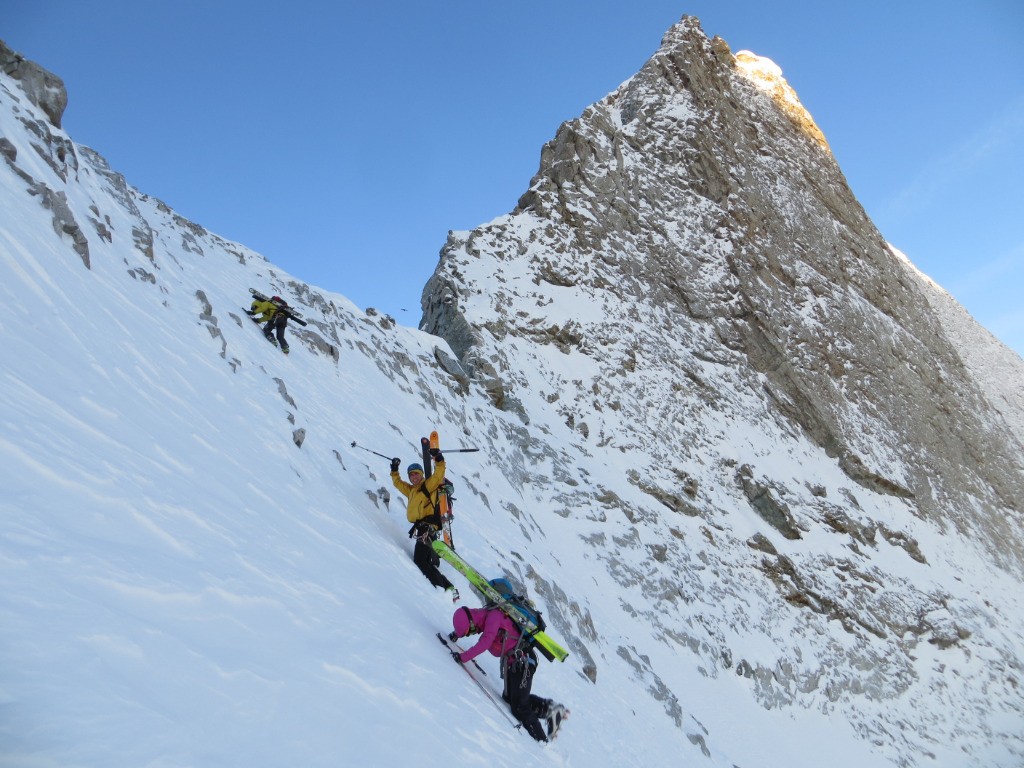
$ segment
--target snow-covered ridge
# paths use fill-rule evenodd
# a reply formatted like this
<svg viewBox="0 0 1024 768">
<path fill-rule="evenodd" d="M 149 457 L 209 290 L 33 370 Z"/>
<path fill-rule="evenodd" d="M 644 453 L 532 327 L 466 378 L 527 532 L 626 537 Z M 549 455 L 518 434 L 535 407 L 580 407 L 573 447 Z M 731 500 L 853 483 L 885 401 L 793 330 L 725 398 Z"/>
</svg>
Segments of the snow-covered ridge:
<svg viewBox="0 0 1024 768">
<path fill-rule="evenodd" d="M 795 326 L 786 357 L 753 367 L 741 323 L 754 314 L 763 333 L 779 333 L 742 278 L 746 259 L 765 283 L 790 266 L 756 261 L 726 229 L 742 206 L 722 207 L 737 190 L 706 158 L 663 146 L 664 170 L 686 166 L 688 195 L 666 210 L 642 146 L 669 125 L 701 140 L 714 115 L 676 87 L 661 110 L 662 80 L 637 80 L 587 111 L 595 125 L 568 126 L 544 151 L 552 161 L 513 215 L 452 238 L 427 295 L 426 327 L 443 317 L 450 344 L 289 276 L 244 246 L 221 239 L 138 190 L 56 126 L 9 77 L 0 74 L 0 294 L 8 311 L 0 393 L 5 480 L 0 505 L 0 761 L 15 765 L 408 765 L 604 765 L 813 766 L 1018 764 L 1023 753 L 1019 697 L 1022 615 L 1018 577 L 997 567 L 983 537 L 959 536 L 885 484 L 866 484 L 796 420 L 778 372 L 817 359 Z M 541 667 L 535 690 L 569 704 L 573 716 L 556 743 L 541 749 L 513 730 L 447 658 L 432 634 L 448 626 L 452 606 L 411 565 L 402 504 L 390 492 L 386 461 L 362 448 L 413 459 L 420 435 L 439 427 L 445 447 L 480 446 L 481 453 L 447 456 L 456 491 L 455 545 L 478 568 L 508 574 L 529 587 L 571 658 Z M 879 475 L 909 485 L 912 446 L 893 442 L 865 406 L 821 432 L 845 436 Z M 289 328 L 293 351 L 287 358 L 264 341 L 243 311 L 251 287 L 277 292 L 299 308 L 310 326 Z M 815 282 L 797 297 L 815 332 L 829 333 L 828 314 L 841 306 Z M 673 34 L 702 43 L 690 23 Z M 778 168 L 736 168 L 755 177 Z M 658 62 L 686 58 L 664 49 Z"/>
</svg>

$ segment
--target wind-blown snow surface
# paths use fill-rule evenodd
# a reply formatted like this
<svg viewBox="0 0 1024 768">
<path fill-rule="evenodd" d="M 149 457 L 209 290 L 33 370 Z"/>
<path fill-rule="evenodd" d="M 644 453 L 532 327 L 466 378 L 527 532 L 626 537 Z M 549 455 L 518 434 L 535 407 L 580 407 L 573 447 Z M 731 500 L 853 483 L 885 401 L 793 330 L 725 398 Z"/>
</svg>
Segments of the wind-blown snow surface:
<svg viewBox="0 0 1024 768">
<path fill-rule="evenodd" d="M 600 509 L 565 517 L 574 487 L 626 474 L 634 459 L 627 450 L 581 452 L 541 397 L 521 405 L 544 426 L 543 442 L 577 467 L 574 477 L 550 477 L 548 456 L 522 456 L 505 441 L 524 425 L 439 369 L 435 350 L 450 354 L 441 340 L 360 311 L 343 297 L 304 286 L 243 247 L 207 233 L 117 179 L 98 156 L 75 144 L 63 170 L 47 152 L 58 132 L 0 75 L 0 131 L 17 153 L 0 162 L 0 298 L 4 305 L 0 401 L 0 766 L 266 766 L 402 765 L 761 766 L 857 768 L 903 762 L 901 738 L 865 740 L 821 697 L 812 706 L 763 709 L 751 693 L 760 682 L 732 671 L 736 659 L 782 664 L 790 635 L 809 621 L 795 607 L 762 623 L 773 589 L 757 582 L 741 597 L 713 590 L 720 561 L 707 540 L 715 534 L 701 518 L 681 516 L 673 523 L 691 558 L 709 569 L 707 582 L 674 585 L 692 620 L 691 654 L 665 642 L 638 616 L 653 604 L 642 585 L 627 595 L 606 571 L 616 563 L 643 572 L 648 556 L 624 547 L 613 562 L 616 535 L 654 536 L 650 522 L 599 521 Z M 413 460 L 420 436 L 438 426 L 445 447 L 481 446 L 481 453 L 447 455 L 457 490 L 456 545 L 481 570 L 554 586 L 558 592 L 537 597 L 571 656 L 564 664 L 542 663 L 534 691 L 564 702 L 573 712 L 560 740 L 543 748 L 516 731 L 449 659 L 432 635 L 449 627 L 452 605 L 423 579 L 411 562 L 402 498 L 390 501 L 387 461 L 350 444 Z M 973 606 L 983 591 L 992 609 L 974 620 L 1000 648 L 1020 648 L 1020 586 L 979 559 L 972 580 L 971 551 L 952 551 L 945 538 L 894 503 L 888 513 L 932 555 L 930 567 L 885 544 L 877 557 L 925 591 L 930 584 Z M 934 765 L 1012 765 L 1022 726 L 1003 708 L 996 716 L 970 715 L 985 726 L 933 746 Z M 921 643 L 915 669 L 938 687 L 959 689 L 1000 659 L 988 643 L 941 648 Z M 281 294 L 304 312 L 309 328 L 289 327 L 293 353 L 286 357 L 264 341 L 242 310 L 250 286 Z M 66 195 L 67 208 L 88 243 L 89 268 L 75 249 L 74 226 L 58 227 L 43 188 Z M 763 436 L 722 426 L 740 453 L 772 454 Z M 766 530 L 751 509 L 735 509 L 728 522 L 740 538 Z M 878 703 L 894 724 L 923 702 L 919 697 Z M 535 362 L 577 377 L 580 358 L 570 353 Z M 823 458 L 814 475 L 839 489 L 848 481 Z M 819 534 L 802 545 L 828 552 L 842 544 Z M 537 478 L 528 488 L 512 484 L 512 465 Z M 974 708 L 982 691 L 941 700 Z M 848 636 L 833 622 L 820 627 L 842 645 Z M 611 485 L 624 500 L 641 494 L 623 481 Z M 586 544 L 599 529 L 610 537 L 603 548 Z M 498 686 L 496 664 L 487 657 L 488 685 Z M 961 562 L 954 579 L 943 568 L 955 555 Z"/>
</svg>

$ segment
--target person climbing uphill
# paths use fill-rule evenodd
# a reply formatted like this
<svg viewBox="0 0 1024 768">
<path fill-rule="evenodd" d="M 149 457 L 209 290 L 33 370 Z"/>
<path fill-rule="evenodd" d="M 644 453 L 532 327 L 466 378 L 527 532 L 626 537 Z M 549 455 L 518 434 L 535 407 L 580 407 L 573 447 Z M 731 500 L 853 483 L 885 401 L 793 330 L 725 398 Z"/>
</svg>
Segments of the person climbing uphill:
<svg viewBox="0 0 1024 768">
<path fill-rule="evenodd" d="M 533 648 L 523 649 L 520 644 L 521 632 L 514 622 L 499 608 L 475 608 L 459 607 L 452 616 L 453 631 L 449 636 L 452 641 L 478 633 L 482 634 L 475 645 L 461 652 L 452 650 L 452 657 L 459 665 L 468 662 L 486 651 L 499 658 L 500 671 L 505 684 L 502 697 L 510 706 L 511 713 L 535 740 L 545 743 L 556 734 L 562 722 L 568 715 L 568 710 L 562 705 L 532 693 L 532 684 L 538 661 Z M 546 731 L 540 720 L 545 720 Z"/>
<path fill-rule="evenodd" d="M 260 323 L 265 323 L 263 334 L 276 347 L 279 343 L 283 353 L 288 354 L 290 348 L 285 338 L 285 331 L 289 315 L 287 302 L 280 297 L 276 295 L 265 301 L 253 300 L 248 314 Z M 276 330 L 276 340 L 273 334 Z M 256 315 L 260 315 L 257 319 Z"/>
<path fill-rule="evenodd" d="M 444 457 L 438 449 L 431 449 L 430 453 L 435 463 L 434 471 L 430 478 L 424 479 L 423 466 L 415 462 L 407 467 L 408 482 L 403 481 L 398 471 L 401 463 L 400 458 L 393 458 L 390 465 L 392 482 L 396 489 L 407 497 L 407 519 L 412 525 L 409 535 L 416 540 L 412 560 L 433 586 L 442 588 L 452 596 L 453 602 L 459 601 L 459 593 L 452 583 L 438 570 L 440 560 L 430 544 L 436 537 L 442 524 L 437 509 L 437 490 L 444 481 L 445 469 Z"/>
</svg>

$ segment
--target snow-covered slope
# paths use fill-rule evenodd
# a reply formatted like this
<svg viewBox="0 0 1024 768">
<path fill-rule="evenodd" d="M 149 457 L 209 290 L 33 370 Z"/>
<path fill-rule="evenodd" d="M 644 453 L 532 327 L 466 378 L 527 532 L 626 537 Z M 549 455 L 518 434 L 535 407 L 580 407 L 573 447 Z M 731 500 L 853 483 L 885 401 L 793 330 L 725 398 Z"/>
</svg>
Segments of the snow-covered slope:
<svg viewBox="0 0 1024 768">
<path fill-rule="evenodd" d="M 16 79 L 0 74 L 0 297 L 4 305 L 0 403 L 0 584 L 0 766 L 72 766 L 491 765 L 742 766 L 1017 765 L 1022 754 L 1019 666 L 1023 618 L 1018 577 L 996 567 L 982 543 L 949 535 L 900 496 L 867 490 L 798 428 L 771 412 L 732 354 L 717 349 L 713 331 L 694 322 L 677 338 L 678 316 L 662 306 L 645 317 L 623 317 L 586 283 L 561 280 L 551 259 L 542 293 L 529 259 L 480 261 L 491 275 L 464 274 L 482 307 L 497 301 L 501 314 L 465 332 L 489 343 L 467 351 L 303 283 L 239 244 L 224 241 L 137 190 L 58 128 Z M 541 748 L 516 731 L 443 652 L 433 634 L 449 626 L 452 606 L 412 565 L 402 500 L 392 500 L 386 462 L 362 448 L 414 460 L 420 436 L 436 426 L 448 448 L 479 446 L 480 453 L 447 455 L 456 490 L 456 544 L 463 555 L 487 573 L 506 572 L 527 586 L 571 655 L 564 664 L 543 664 L 534 691 L 567 703 L 573 715 L 558 742 Z M 289 328 L 293 351 L 286 357 L 264 341 L 244 312 L 250 287 L 280 294 L 299 308 L 310 325 Z M 633 347 L 590 331 L 611 314 Z M 529 213 L 494 224 L 529 238 Z M 664 375 L 660 361 L 682 359 L 684 378 Z M 498 687 L 496 664 L 488 658 L 486 684 Z M 509 334 L 507 318 L 519 317 L 524 329 Z M 607 349 L 625 354 L 607 370 Z M 596 254 L 579 269 L 601 268 Z"/>
</svg>

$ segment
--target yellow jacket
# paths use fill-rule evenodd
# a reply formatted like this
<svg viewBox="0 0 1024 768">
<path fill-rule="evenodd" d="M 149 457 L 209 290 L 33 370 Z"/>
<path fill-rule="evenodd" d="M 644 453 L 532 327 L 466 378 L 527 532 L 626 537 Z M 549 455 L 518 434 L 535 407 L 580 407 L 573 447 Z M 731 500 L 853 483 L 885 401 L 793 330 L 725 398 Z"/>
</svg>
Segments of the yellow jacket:
<svg viewBox="0 0 1024 768">
<path fill-rule="evenodd" d="M 437 501 L 437 490 L 443 481 L 445 473 L 445 461 L 436 462 L 433 474 L 429 478 L 414 485 L 405 482 L 397 471 L 391 473 L 391 478 L 394 485 L 408 499 L 407 510 L 407 520 L 412 524 L 433 516 L 435 512 L 434 507 Z M 422 487 L 425 487 L 430 496 L 423 492 Z M 439 520 L 434 523 L 439 526 Z"/>
<path fill-rule="evenodd" d="M 272 301 L 261 301 L 257 300 L 252 302 L 251 308 L 251 312 L 256 313 L 260 313 L 263 315 L 257 319 L 261 322 L 264 322 L 270 319 L 277 312 L 277 307 Z"/>
</svg>

